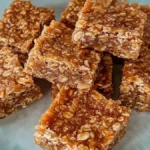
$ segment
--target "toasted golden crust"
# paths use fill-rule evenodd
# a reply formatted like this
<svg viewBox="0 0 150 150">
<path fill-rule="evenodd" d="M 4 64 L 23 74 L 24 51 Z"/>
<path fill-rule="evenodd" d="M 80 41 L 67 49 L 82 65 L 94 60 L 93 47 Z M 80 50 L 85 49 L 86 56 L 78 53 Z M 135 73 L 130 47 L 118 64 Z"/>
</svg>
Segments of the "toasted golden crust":
<svg viewBox="0 0 150 150">
<path fill-rule="evenodd" d="M 112 59 L 110 54 L 106 53 L 105 52 L 104 56 L 103 56 L 97 72 L 97 76 L 94 85 L 95 83 L 94 88 L 95 89 L 99 91 L 99 92 L 109 99 L 110 99 L 113 93 L 112 78 L 112 68 L 113 64 Z M 52 100 L 54 100 L 63 85 L 61 84 L 53 84 L 52 87 L 51 94 Z"/>
<path fill-rule="evenodd" d="M 146 47 L 142 47 L 140 55 L 138 60 L 134 61 L 126 61 L 125 64 L 123 71 L 123 74 L 122 83 L 120 87 L 120 99 L 123 105 L 136 109 L 138 111 L 145 111 L 150 110 L 150 75 L 149 77 L 150 71 L 149 67 L 150 65 L 150 49 L 149 49 Z"/>
<path fill-rule="evenodd" d="M 39 8 L 35 6 L 34 6 L 28 1 L 14 0 L 13 2 L 8 9 L 6 9 L 2 19 L 0 22 L 0 41 L 5 43 L 6 45 L 11 46 L 17 50 L 17 53 L 28 53 L 33 45 L 33 40 L 39 36 L 44 25 L 49 25 L 49 24 L 54 17 L 54 11 L 53 9 L 43 8 Z"/>
<path fill-rule="evenodd" d="M 64 24 L 56 22 L 57 21 L 52 21 L 51 25 L 49 27 L 45 27 L 45 28 L 41 36 L 35 41 L 35 45 L 30 54 L 25 69 L 26 72 L 36 77 L 46 79 L 54 84 L 58 83 L 63 84 L 67 84 L 74 88 L 83 89 L 88 89 L 88 90 L 93 86 L 96 72 L 99 63 L 101 58 L 101 55 L 94 51 L 90 51 L 86 49 L 81 49 L 77 46 L 71 42 L 71 36 L 73 31 L 69 28 L 64 25 Z"/>
<path fill-rule="evenodd" d="M 42 147 L 45 150 L 50 150 L 54 149 L 63 150 L 70 150 L 74 149 L 79 150 L 102 149 L 107 150 L 112 148 L 114 144 L 118 142 L 123 135 L 126 129 L 130 114 L 130 109 L 120 106 L 117 102 L 109 100 L 109 101 L 104 97 L 100 94 L 95 91 L 92 91 L 86 94 L 67 87 L 62 87 L 56 98 L 53 103 L 50 107 L 42 117 L 39 124 L 36 128 L 37 132 L 35 134 L 35 143 Z"/>
<path fill-rule="evenodd" d="M 11 52 L 11 50 L 7 47 L 3 47 L 0 51 L 0 96 L 0 118 L 6 117 L 7 116 L 12 113 L 16 111 L 20 108 L 22 107 L 26 107 L 27 105 L 40 98 L 42 95 L 38 86 L 34 84 L 34 82 L 31 76 L 23 72 L 23 68 L 22 68 L 18 59 L 18 56 Z"/>
<path fill-rule="evenodd" d="M 79 20 L 77 21 L 75 30 L 73 34 L 73 39 L 74 43 L 78 44 L 83 48 L 92 48 L 96 50 L 101 52 L 106 51 L 116 56 L 128 59 L 137 59 L 139 55 L 140 49 L 142 43 L 142 39 L 144 27 L 146 20 L 146 14 L 137 8 L 131 5 L 124 2 L 115 2 L 112 0 L 87 0 L 84 6 L 79 15 Z"/>
</svg>

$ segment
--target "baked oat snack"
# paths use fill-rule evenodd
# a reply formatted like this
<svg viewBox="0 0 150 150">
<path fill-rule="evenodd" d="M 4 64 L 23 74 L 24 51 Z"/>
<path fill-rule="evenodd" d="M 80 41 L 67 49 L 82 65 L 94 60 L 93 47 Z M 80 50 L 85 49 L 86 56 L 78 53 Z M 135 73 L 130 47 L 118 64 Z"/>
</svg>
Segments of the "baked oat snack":
<svg viewBox="0 0 150 150">
<path fill-rule="evenodd" d="M 31 51 L 25 69 L 26 72 L 38 78 L 41 78 L 46 79 L 54 84 L 59 83 L 59 84 L 68 85 L 74 88 L 76 88 L 84 90 L 88 90 L 93 86 L 96 72 L 99 63 L 101 58 L 101 55 L 94 51 L 90 51 L 86 49 L 81 49 L 77 46 L 71 42 L 71 36 L 73 31 L 69 28 L 64 25 L 64 24 L 56 22 L 57 21 L 52 21 L 49 27 L 45 27 L 43 31 L 41 36 L 35 41 L 35 45 L 34 47 Z"/>
<path fill-rule="evenodd" d="M 74 28 L 76 23 L 78 19 L 78 14 L 81 10 L 84 5 L 86 0 L 70 0 L 67 7 L 66 7 L 65 11 L 61 14 L 61 18 L 60 21 L 65 24 L 69 27 Z"/>
<path fill-rule="evenodd" d="M 109 99 L 109 97 L 110 99 L 113 93 L 112 77 L 112 70 L 113 64 L 112 59 L 110 54 L 106 53 L 105 52 L 102 58 L 101 62 L 99 66 L 99 69 L 97 77 L 95 83 L 95 89 L 96 89 L 102 94 Z"/>
<path fill-rule="evenodd" d="M 106 51 L 113 54 L 115 56 L 128 59 L 134 59 L 134 60 L 138 58 L 142 42 L 143 32 L 144 27 L 146 20 L 146 14 L 137 8 L 125 2 L 115 2 L 112 0 L 87 0 L 84 6 L 79 15 L 79 20 L 77 21 L 75 30 L 73 35 L 73 39 L 74 43 L 78 44 L 83 48 L 93 48 L 96 50 L 101 52 Z"/>
<path fill-rule="evenodd" d="M 97 75 L 94 87 L 94 89 L 98 90 L 99 92 L 109 99 L 110 99 L 113 93 L 112 76 L 112 68 L 113 64 L 112 59 L 110 54 L 106 53 L 105 53 L 101 60 L 101 62 L 99 66 Z M 62 87 L 62 84 L 52 84 L 51 95 L 53 101 L 57 95 Z"/>
<path fill-rule="evenodd" d="M 32 5 L 29 1 L 15 0 L 14 0 L 8 9 L 6 9 L 2 19 L 0 22 L 0 42 L 2 42 L 6 45 L 13 47 L 16 51 L 16 53 L 29 53 L 33 45 L 34 39 L 35 39 L 40 35 L 44 25 L 49 25 L 52 19 L 54 19 L 54 11 L 53 9 L 43 8 L 37 7 Z"/>
<path fill-rule="evenodd" d="M 23 108 L 32 103 L 36 100 L 40 99 L 42 95 L 38 86 L 34 84 L 34 82 L 31 76 L 23 72 L 23 68 L 21 66 L 17 55 L 12 53 L 10 49 L 7 47 L 3 47 L 0 51 L 0 118 L 3 118 L 16 111 L 20 108 Z"/>
<path fill-rule="evenodd" d="M 53 149 L 62 150 L 92 150 L 90 149 L 98 150 L 102 150 L 100 149 L 106 150 L 110 149 L 124 136 L 129 120 L 130 113 L 130 109 L 119 105 L 116 101 L 108 100 L 100 94 L 94 90 L 86 94 L 66 87 L 63 87 L 50 107 L 44 114 L 41 119 L 39 124 L 36 128 L 35 139 L 35 143 L 40 146 L 44 150 L 55 150 Z"/>
<path fill-rule="evenodd" d="M 138 111 L 145 111 L 150 110 L 150 75 L 149 77 L 150 71 L 150 67 L 149 69 L 150 63 L 150 49 L 149 49 L 145 46 L 146 47 L 142 47 L 140 55 L 138 60 L 134 61 L 126 61 L 125 64 L 123 71 L 123 74 L 122 83 L 120 87 L 120 98 L 119 98 L 121 101 L 123 106 L 124 105 L 135 109 Z"/>
</svg>

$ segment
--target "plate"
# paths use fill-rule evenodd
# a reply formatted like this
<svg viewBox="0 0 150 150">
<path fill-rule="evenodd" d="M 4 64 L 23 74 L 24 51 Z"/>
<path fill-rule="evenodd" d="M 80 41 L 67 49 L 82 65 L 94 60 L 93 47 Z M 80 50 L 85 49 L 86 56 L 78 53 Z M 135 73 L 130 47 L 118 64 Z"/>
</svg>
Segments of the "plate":
<svg viewBox="0 0 150 150">
<path fill-rule="evenodd" d="M 44 97 L 40 100 L 36 102 L 24 109 L 22 109 L 6 118 L 2 120 L 0 120 L 0 150 L 40 150 L 40 147 L 34 145 L 34 140 L 33 135 L 35 131 L 35 125 L 37 125 L 39 120 L 41 116 L 46 110 L 49 106 L 51 102 L 50 98 L 51 84 L 43 80 L 39 80 L 39 84 L 40 84 L 44 93 Z M 131 120 L 128 128 L 127 133 L 123 139 L 112 149 L 114 150 L 150 150 L 150 112 L 144 113 L 137 113 L 133 111 L 131 116 Z M 36 6 L 51 7 L 55 8 L 55 14 L 58 21 L 59 19 L 60 13 L 62 12 L 67 4 L 68 0 L 31 0 L 32 3 L 38 5 Z M 0 0 L 0 17 L 2 16 L 3 12 L 9 5 L 12 1 L 13 0 Z M 130 2 L 138 2 L 142 4 L 150 4 L 150 0 L 130 0 Z"/>
</svg>

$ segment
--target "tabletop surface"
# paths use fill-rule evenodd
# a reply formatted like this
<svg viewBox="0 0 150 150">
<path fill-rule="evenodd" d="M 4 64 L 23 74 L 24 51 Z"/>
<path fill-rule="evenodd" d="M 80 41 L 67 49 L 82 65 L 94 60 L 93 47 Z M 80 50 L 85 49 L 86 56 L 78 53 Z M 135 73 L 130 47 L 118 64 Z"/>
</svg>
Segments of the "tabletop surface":
<svg viewBox="0 0 150 150">
<path fill-rule="evenodd" d="M 36 102 L 24 109 L 22 109 L 6 118 L 7 119 L 0 120 L 0 150 L 40 150 L 40 147 L 34 145 L 34 140 L 33 135 L 35 131 L 35 125 L 37 125 L 39 120 L 41 116 L 46 110 L 49 106 L 51 102 L 50 98 L 51 84 L 45 81 L 41 80 L 40 79 L 39 83 L 41 86 L 44 93 L 44 97 L 40 100 Z M 150 112 L 142 113 L 140 113 L 132 112 L 131 119 L 127 132 L 127 133 L 123 139 L 112 149 L 114 150 L 150 150 Z M 67 4 L 68 0 L 31 0 L 32 3 L 38 6 L 48 7 L 52 7 L 56 9 L 55 10 L 56 19 L 59 20 L 60 13 L 62 12 Z M 12 1 L 13 0 L 0 0 L 0 17 L 2 16 L 3 12 L 9 5 Z M 138 2 L 142 4 L 150 4 L 150 0 L 130 0 L 130 2 Z"/>
</svg>

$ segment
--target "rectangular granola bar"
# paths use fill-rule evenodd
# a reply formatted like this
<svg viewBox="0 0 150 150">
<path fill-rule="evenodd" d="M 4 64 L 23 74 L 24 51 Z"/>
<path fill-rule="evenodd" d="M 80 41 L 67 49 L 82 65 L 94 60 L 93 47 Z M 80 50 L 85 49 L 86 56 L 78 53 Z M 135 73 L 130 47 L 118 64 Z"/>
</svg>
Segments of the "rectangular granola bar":
<svg viewBox="0 0 150 150">
<path fill-rule="evenodd" d="M 54 19 L 54 11 L 53 9 L 43 8 L 37 7 L 32 5 L 29 1 L 15 0 L 14 0 L 8 9 L 6 9 L 2 19 L 0 22 L 0 42 L 3 42 L 4 44 L 12 47 L 15 48 L 16 52 L 19 53 L 29 53 L 30 50 L 33 45 L 34 39 L 35 39 L 40 35 L 44 25 L 49 25 L 52 19 Z"/>
<path fill-rule="evenodd" d="M 101 60 L 101 62 L 99 66 L 97 76 L 94 84 L 94 89 L 98 90 L 99 92 L 109 99 L 111 98 L 113 92 L 112 77 L 112 68 L 113 64 L 112 59 L 110 54 L 105 53 Z M 59 92 L 62 86 L 62 84 L 52 84 L 52 87 L 51 94 L 52 99 L 53 101 Z"/>
<path fill-rule="evenodd" d="M 138 58 L 142 42 L 143 31 L 146 20 L 146 14 L 137 8 L 125 2 L 115 2 L 112 0 L 87 0 L 84 6 L 79 15 L 79 20 L 77 21 L 75 30 L 73 34 L 73 39 L 74 43 L 78 44 L 83 48 L 93 48 L 96 50 L 101 52 L 104 51 L 111 53 L 116 56 L 123 58 L 130 59 L 136 59 Z"/>
<path fill-rule="evenodd" d="M 20 108 L 23 108 L 30 104 L 41 97 L 42 95 L 38 86 L 34 84 L 34 82 L 31 76 L 23 72 L 23 68 L 21 66 L 17 55 L 11 52 L 11 50 L 7 47 L 3 47 L 0 51 L 0 118 L 3 118 L 16 111 Z"/>
<path fill-rule="evenodd" d="M 66 84 L 74 88 L 89 90 L 92 87 L 94 83 L 96 71 L 101 58 L 101 55 L 94 51 L 90 51 L 86 49 L 81 49 L 77 46 L 71 42 L 71 37 L 73 30 L 72 30 L 64 25 L 64 24 L 56 22 L 57 21 L 52 21 L 49 27 L 45 27 L 43 31 L 41 36 L 35 41 L 35 45 L 33 49 L 31 50 L 25 69 L 26 72 L 38 78 L 42 78 L 46 79 L 54 84 L 58 83 L 62 84 Z"/>
<path fill-rule="evenodd" d="M 149 77 L 150 71 L 150 67 L 149 69 L 150 63 L 150 49 L 149 49 L 146 47 L 142 47 L 140 55 L 138 60 L 134 61 L 126 61 L 125 64 L 123 71 L 123 74 L 122 83 L 120 87 L 120 99 L 123 105 L 136 109 L 138 111 L 145 111 L 150 110 L 150 75 Z"/>
<path fill-rule="evenodd" d="M 43 115 L 40 121 L 39 125 L 36 126 L 35 143 L 43 149 L 47 149 L 52 150 L 56 149 L 59 150 L 65 149 L 70 150 L 109 150 L 124 136 L 129 120 L 130 113 L 130 109 L 122 106 L 119 106 L 118 102 L 112 101 L 113 100 L 108 100 L 100 94 L 94 90 L 86 94 L 66 87 L 63 87 L 50 107 Z"/>
<path fill-rule="evenodd" d="M 78 14 L 81 10 L 84 5 L 86 0 L 70 0 L 68 4 L 68 5 L 65 10 L 61 15 L 61 19 L 60 19 L 62 23 L 66 24 L 68 27 L 74 28 L 76 23 L 78 19 Z"/>
</svg>

